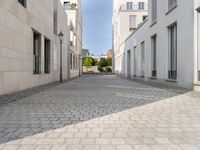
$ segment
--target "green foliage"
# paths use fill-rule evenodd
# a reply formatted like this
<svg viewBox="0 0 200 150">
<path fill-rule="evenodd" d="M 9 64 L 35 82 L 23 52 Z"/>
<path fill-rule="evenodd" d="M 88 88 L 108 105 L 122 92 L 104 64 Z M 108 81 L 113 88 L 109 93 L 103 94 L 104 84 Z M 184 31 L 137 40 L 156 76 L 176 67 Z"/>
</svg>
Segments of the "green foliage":
<svg viewBox="0 0 200 150">
<path fill-rule="evenodd" d="M 87 69 L 88 72 L 88 68 L 91 68 L 93 60 L 92 59 L 88 57 L 89 58 L 84 58 L 83 61 L 83 67 L 84 65 Z"/>
<path fill-rule="evenodd" d="M 112 58 L 108 58 L 107 60 L 108 64 L 108 66 L 112 66 Z"/>
<path fill-rule="evenodd" d="M 99 66 L 96 68 L 100 71 L 98 72 L 104 72 L 104 71 L 103 67 Z"/>
<path fill-rule="evenodd" d="M 95 59 L 91 57 L 86 57 L 84 58 L 83 59 L 83 66 L 87 66 L 85 65 L 84 64 L 85 60 L 89 61 L 88 60 L 89 58 L 91 62 L 91 66 L 97 66 L 98 61 Z"/>
<path fill-rule="evenodd" d="M 106 68 L 106 72 L 112 72 L 112 71 L 111 67 L 107 66 Z"/>
<path fill-rule="evenodd" d="M 112 66 L 112 59 L 101 58 L 101 59 L 98 63 L 98 70 L 101 72 L 112 72 L 112 69 L 109 67 Z"/>
</svg>

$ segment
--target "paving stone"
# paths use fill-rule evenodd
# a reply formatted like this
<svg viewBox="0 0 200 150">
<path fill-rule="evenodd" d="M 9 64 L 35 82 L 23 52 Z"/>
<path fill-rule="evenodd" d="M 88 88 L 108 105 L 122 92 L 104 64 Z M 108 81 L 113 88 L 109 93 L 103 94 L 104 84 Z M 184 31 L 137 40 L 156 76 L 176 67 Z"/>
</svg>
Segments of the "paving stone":
<svg viewBox="0 0 200 150">
<path fill-rule="evenodd" d="M 41 88 L 29 90 L 29 95 L 25 91 L 23 96 L 22 92 L 4 97 L 0 97 L 0 150 L 8 149 L 15 150 L 32 149 L 32 148 L 45 150 L 45 149 L 89 150 L 115 150 L 119 149 L 148 150 L 193 150 L 200 149 L 200 94 L 196 92 L 174 87 L 167 86 L 160 84 L 153 84 L 135 80 L 126 80 L 114 75 L 93 75 L 95 76 L 86 75 L 82 77 L 62 84 L 54 84 Z"/>
</svg>

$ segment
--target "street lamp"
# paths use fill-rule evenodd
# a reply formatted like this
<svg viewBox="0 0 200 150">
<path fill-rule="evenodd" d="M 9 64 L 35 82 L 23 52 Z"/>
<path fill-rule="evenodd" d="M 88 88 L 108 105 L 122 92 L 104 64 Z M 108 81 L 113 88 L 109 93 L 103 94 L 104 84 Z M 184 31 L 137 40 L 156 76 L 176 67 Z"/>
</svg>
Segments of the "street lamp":
<svg viewBox="0 0 200 150">
<path fill-rule="evenodd" d="M 62 69 L 62 43 L 64 35 L 61 30 L 60 33 L 59 32 L 58 37 L 60 41 L 60 82 L 61 84 L 63 80 Z"/>
</svg>

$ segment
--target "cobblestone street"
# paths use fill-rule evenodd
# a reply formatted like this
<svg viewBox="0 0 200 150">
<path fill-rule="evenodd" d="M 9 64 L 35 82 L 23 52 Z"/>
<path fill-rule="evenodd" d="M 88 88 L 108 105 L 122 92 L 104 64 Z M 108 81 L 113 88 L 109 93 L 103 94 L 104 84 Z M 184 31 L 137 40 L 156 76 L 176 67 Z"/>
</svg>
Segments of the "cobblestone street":
<svg viewBox="0 0 200 150">
<path fill-rule="evenodd" d="M 183 89 L 174 88 L 159 86 L 152 86 L 138 82 L 124 79 L 117 76 L 111 75 L 98 76 L 86 75 L 80 78 L 67 82 L 61 85 L 57 84 L 42 91 L 23 98 L 11 103 L 0 106 L 0 150 L 200 150 L 200 93 L 196 92 L 189 92 Z"/>
</svg>

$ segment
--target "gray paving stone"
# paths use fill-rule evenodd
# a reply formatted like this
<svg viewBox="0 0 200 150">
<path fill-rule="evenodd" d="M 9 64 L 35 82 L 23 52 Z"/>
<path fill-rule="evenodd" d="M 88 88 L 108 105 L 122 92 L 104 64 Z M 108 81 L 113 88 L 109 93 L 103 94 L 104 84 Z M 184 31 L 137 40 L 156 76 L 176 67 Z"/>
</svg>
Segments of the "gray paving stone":
<svg viewBox="0 0 200 150">
<path fill-rule="evenodd" d="M 22 92 L 0 97 L 0 150 L 21 150 L 25 149 L 48 150 L 60 150 L 64 149 L 69 150 L 127 150 L 181 150 L 195 150 L 200 149 L 200 94 L 196 92 L 174 87 L 165 86 L 160 84 L 152 84 L 134 80 L 126 80 L 114 75 L 94 76 L 87 75 L 80 78 L 61 84 L 52 84 L 42 88 L 33 89 L 28 92 Z"/>
</svg>

